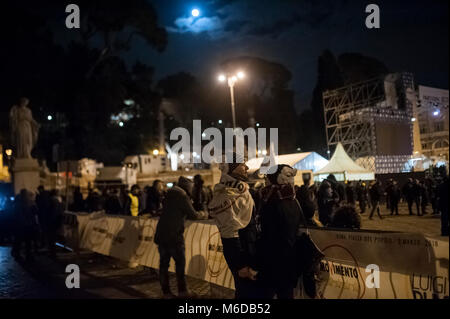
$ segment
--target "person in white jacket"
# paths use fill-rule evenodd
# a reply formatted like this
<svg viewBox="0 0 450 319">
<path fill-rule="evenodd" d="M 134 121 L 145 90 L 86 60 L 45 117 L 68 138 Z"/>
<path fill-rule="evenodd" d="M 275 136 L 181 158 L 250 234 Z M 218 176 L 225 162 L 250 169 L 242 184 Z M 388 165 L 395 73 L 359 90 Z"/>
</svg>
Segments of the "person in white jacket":
<svg viewBox="0 0 450 319">
<path fill-rule="evenodd" d="M 215 185 L 212 199 L 208 206 L 210 216 L 214 218 L 221 236 L 223 247 L 223 253 L 226 261 L 234 277 L 236 293 L 235 294 L 236 299 L 249 298 L 256 297 L 254 290 L 257 271 L 255 271 L 256 255 L 256 225 L 254 217 L 254 209 L 255 205 L 252 197 L 249 191 L 249 185 L 245 182 L 249 176 L 247 174 L 248 168 L 241 158 L 241 164 L 236 158 L 238 157 L 234 152 L 233 157 L 233 163 L 221 165 L 222 173 L 221 179 L 219 183 Z"/>
</svg>

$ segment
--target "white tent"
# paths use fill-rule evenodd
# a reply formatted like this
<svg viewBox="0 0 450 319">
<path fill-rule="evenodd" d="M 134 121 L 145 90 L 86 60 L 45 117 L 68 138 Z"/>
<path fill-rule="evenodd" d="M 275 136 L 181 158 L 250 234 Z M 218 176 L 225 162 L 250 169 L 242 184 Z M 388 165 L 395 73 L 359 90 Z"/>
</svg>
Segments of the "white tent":
<svg viewBox="0 0 450 319">
<path fill-rule="evenodd" d="M 348 181 L 367 180 L 375 180 L 374 172 L 368 170 L 356 164 L 348 155 L 345 151 L 341 143 L 338 143 L 335 151 L 333 155 L 328 164 L 321 169 L 315 172 L 315 180 L 321 181 L 325 179 L 330 174 L 334 174 L 337 180 L 339 181 L 350 180 Z"/>
<path fill-rule="evenodd" d="M 277 164 L 283 164 L 288 165 L 295 168 L 299 170 L 310 170 L 314 172 L 320 169 L 325 166 L 329 161 L 315 152 L 305 152 L 303 153 L 296 153 L 280 155 L 276 156 L 275 160 Z M 262 157 L 258 157 L 250 160 L 245 163 L 249 168 L 249 173 L 252 173 L 258 170 L 263 162 L 264 158 Z"/>
</svg>

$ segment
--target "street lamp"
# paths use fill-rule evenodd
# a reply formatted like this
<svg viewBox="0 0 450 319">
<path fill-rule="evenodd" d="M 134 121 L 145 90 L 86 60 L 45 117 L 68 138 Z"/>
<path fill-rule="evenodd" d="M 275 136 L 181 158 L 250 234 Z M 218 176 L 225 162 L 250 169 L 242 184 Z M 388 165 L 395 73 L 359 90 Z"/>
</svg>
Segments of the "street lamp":
<svg viewBox="0 0 450 319">
<path fill-rule="evenodd" d="M 245 73 L 241 71 L 238 71 L 235 75 L 231 75 L 227 76 L 223 74 L 218 75 L 218 80 L 221 82 L 225 82 L 226 79 L 230 89 L 231 103 L 232 114 L 233 124 L 233 129 L 237 128 L 236 127 L 235 110 L 234 88 L 235 83 L 240 79 L 246 78 L 245 77 Z"/>
</svg>

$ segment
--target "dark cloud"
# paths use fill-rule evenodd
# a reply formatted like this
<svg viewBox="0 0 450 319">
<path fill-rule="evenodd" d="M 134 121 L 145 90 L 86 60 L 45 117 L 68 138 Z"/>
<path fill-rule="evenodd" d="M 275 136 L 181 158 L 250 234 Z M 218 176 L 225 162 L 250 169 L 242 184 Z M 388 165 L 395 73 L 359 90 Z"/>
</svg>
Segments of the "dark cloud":
<svg viewBox="0 0 450 319">
<path fill-rule="evenodd" d="M 225 25 L 224 27 L 224 31 L 227 32 L 240 32 L 246 27 L 253 22 L 249 21 L 251 20 L 239 19 L 235 19 L 231 20 L 228 20 Z"/>
<path fill-rule="evenodd" d="M 255 36 L 268 36 L 276 38 L 281 34 L 288 30 L 297 25 L 301 22 L 301 18 L 299 14 L 295 13 L 288 19 L 281 19 L 269 25 L 258 26 L 254 27 L 247 31 L 247 34 Z"/>
</svg>

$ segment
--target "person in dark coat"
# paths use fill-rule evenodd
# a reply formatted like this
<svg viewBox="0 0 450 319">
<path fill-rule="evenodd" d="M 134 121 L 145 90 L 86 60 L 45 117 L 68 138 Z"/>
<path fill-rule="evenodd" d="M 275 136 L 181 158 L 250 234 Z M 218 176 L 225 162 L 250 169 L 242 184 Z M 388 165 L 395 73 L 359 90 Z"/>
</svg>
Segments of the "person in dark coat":
<svg viewBox="0 0 450 319">
<path fill-rule="evenodd" d="M 194 176 L 194 185 L 192 194 L 193 204 L 194 209 L 198 211 L 207 211 L 207 206 L 209 202 L 210 199 L 207 191 L 205 187 L 204 186 L 204 182 L 201 176 L 201 175 L 198 174 Z"/>
<path fill-rule="evenodd" d="M 178 185 L 171 188 L 167 192 L 163 202 L 162 214 L 156 228 L 154 242 L 158 245 L 158 249 L 160 256 L 160 283 L 165 298 L 171 298 L 174 296 L 170 290 L 168 269 L 171 257 L 175 260 L 176 273 L 179 296 L 187 296 L 188 293 L 185 278 L 185 255 L 184 232 L 184 225 L 186 218 L 193 219 L 201 219 L 205 216 L 196 212 L 192 205 L 190 196 L 192 191 L 193 183 L 185 177 L 181 176 L 178 181 Z"/>
<path fill-rule="evenodd" d="M 47 221 L 47 217 L 49 213 L 50 206 L 51 196 L 49 191 L 45 190 L 44 186 L 40 185 L 38 188 L 38 192 L 35 199 L 36 205 L 38 209 L 38 216 L 39 224 L 41 228 L 41 236 L 40 240 L 41 242 L 41 246 L 45 246 L 47 242 L 47 240 L 45 237 L 45 233 L 43 229 L 42 230 L 43 224 L 44 226 Z"/>
<path fill-rule="evenodd" d="M 164 195 L 164 191 L 163 182 L 160 180 L 155 180 L 152 185 L 153 186 L 149 188 L 147 193 L 146 210 L 148 212 L 153 216 L 160 216 L 162 211 L 162 206 Z"/>
<path fill-rule="evenodd" d="M 438 205 L 438 209 L 440 210 L 441 214 L 441 235 L 444 236 L 449 236 L 449 231 L 448 208 L 448 203 L 449 181 L 449 177 L 445 176 L 442 182 L 438 187 L 437 189 Z"/>
<path fill-rule="evenodd" d="M 368 198 L 367 189 L 364 183 L 360 180 L 358 184 L 357 183 L 356 192 L 357 200 L 358 200 L 360 208 L 360 214 L 364 214 L 367 206 Z"/>
<path fill-rule="evenodd" d="M 267 175 L 271 185 L 266 186 L 262 191 L 262 205 L 260 214 L 261 222 L 261 247 L 265 247 L 261 261 L 262 261 L 260 279 L 262 282 L 268 298 L 272 298 L 276 295 L 278 299 L 293 299 L 294 288 L 296 287 L 298 278 L 298 272 L 296 268 L 296 253 L 295 246 L 297 235 L 301 221 L 304 220 L 303 213 L 299 204 L 295 197 L 294 185 L 294 177 L 297 171 L 288 165 L 278 165 L 275 173 Z"/>
<path fill-rule="evenodd" d="M 430 203 L 432 207 L 432 214 L 434 215 L 439 213 L 438 206 L 438 186 L 435 180 L 434 181 L 431 177 L 427 177 L 425 181 L 428 191 L 428 196 Z"/>
<path fill-rule="evenodd" d="M 392 183 L 390 183 L 386 189 L 387 199 L 388 200 L 390 201 L 389 206 L 391 211 L 391 215 L 399 215 L 398 204 L 400 200 L 401 196 L 401 192 L 396 181 L 392 181 Z"/>
<path fill-rule="evenodd" d="M 372 208 L 371 212 L 368 219 L 372 219 L 374 212 L 377 211 L 377 213 L 380 219 L 383 219 L 380 212 L 380 203 L 382 194 L 381 187 L 381 182 L 377 181 L 375 181 L 369 191 L 369 192 Z"/>
<path fill-rule="evenodd" d="M 342 183 L 338 182 L 334 174 L 330 174 L 327 176 L 327 180 L 330 184 L 333 190 L 334 195 L 335 193 L 335 198 L 337 198 L 338 202 L 339 203 L 345 200 L 346 200 L 346 194 L 344 185 Z"/>
<path fill-rule="evenodd" d="M 388 189 L 392 186 L 394 182 L 392 178 L 390 178 L 387 183 L 384 194 L 385 194 L 386 206 L 387 209 L 390 209 L 391 206 L 390 205 L 391 201 L 390 196 L 390 192 L 389 194 Z"/>
<path fill-rule="evenodd" d="M 31 252 L 31 244 L 34 232 L 38 219 L 38 209 L 32 198 L 32 193 L 23 188 L 16 197 L 14 207 L 14 240 L 13 247 L 10 254 L 15 258 L 19 258 L 21 257 L 20 253 L 22 244 L 25 243 L 25 256 L 28 261 L 32 261 L 33 259 Z"/>
<path fill-rule="evenodd" d="M 419 188 L 418 186 L 412 178 L 409 178 L 407 183 L 403 186 L 402 191 L 405 198 L 407 202 L 409 213 L 409 215 L 413 215 L 412 208 L 414 202 L 416 205 L 417 211 L 417 215 L 420 215 L 420 197 Z"/>
<path fill-rule="evenodd" d="M 55 257 L 56 253 L 56 245 L 58 229 L 61 227 L 63 215 L 64 210 L 61 196 L 59 195 L 59 191 L 55 189 L 51 191 L 51 197 L 49 213 L 48 218 L 44 226 L 46 234 L 48 241 L 48 247 L 50 257 Z"/>
<path fill-rule="evenodd" d="M 428 191 L 427 185 L 423 182 L 425 181 L 421 181 L 419 185 L 419 189 L 420 201 L 422 211 L 422 215 L 426 215 L 427 214 L 426 209 L 429 202 Z"/>
<path fill-rule="evenodd" d="M 319 219 L 321 223 L 325 226 L 331 221 L 332 215 L 334 211 L 337 206 L 339 200 L 339 196 L 332 187 L 328 180 L 324 180 L 321 184 L 318 191 L 318 205 Z"/>
<path fill-rule="evenodd" d="M 103 208 L 101 205 L 101 197 L 98 191 L 99 190 L 89 190 L 88 196 L 86 199 L 86 204 L 88 212 L 90 213 L 102 210 Z"/>
<path fill-rule="evenodd" d="M 85 210 L 85 205 L 82 193 L 80 188 L 79 186 L 75 188 L 73 195 L 73 203 L 72 207 L 73 211 L 77 212 L 81 212 Z"/>
<path fill-rule="evenodd" d="M 355 189 L 353 183 L 354 182 L 349 181 L 346 186 L 346 193 L 347 203 L 354 206 L 355 204 Z"/>
<path fill-rule="evenodd" d="M 106 214 L 115 215 L 119 215 L 122 213 L 122 209 L 120 201 L 119 196 L 118 190 L 114 188 L 115 189 L 112 189 L 108 192 L 108 196 L 105 203 L 105 212 Z"/>
<path fill-rule="evenodd" d="M 304 177 L 304 184 L 299 187 L 296 191 L 296 197 L 300 205 L 304 215 L 310 225 L 314 216 L 316 208 L 316 205 L 314 200 L 315 198 L 314 192 L 309 185 L 310 183 L 310 175 L 306 175 L 309 177 Z"/>
</svg>

